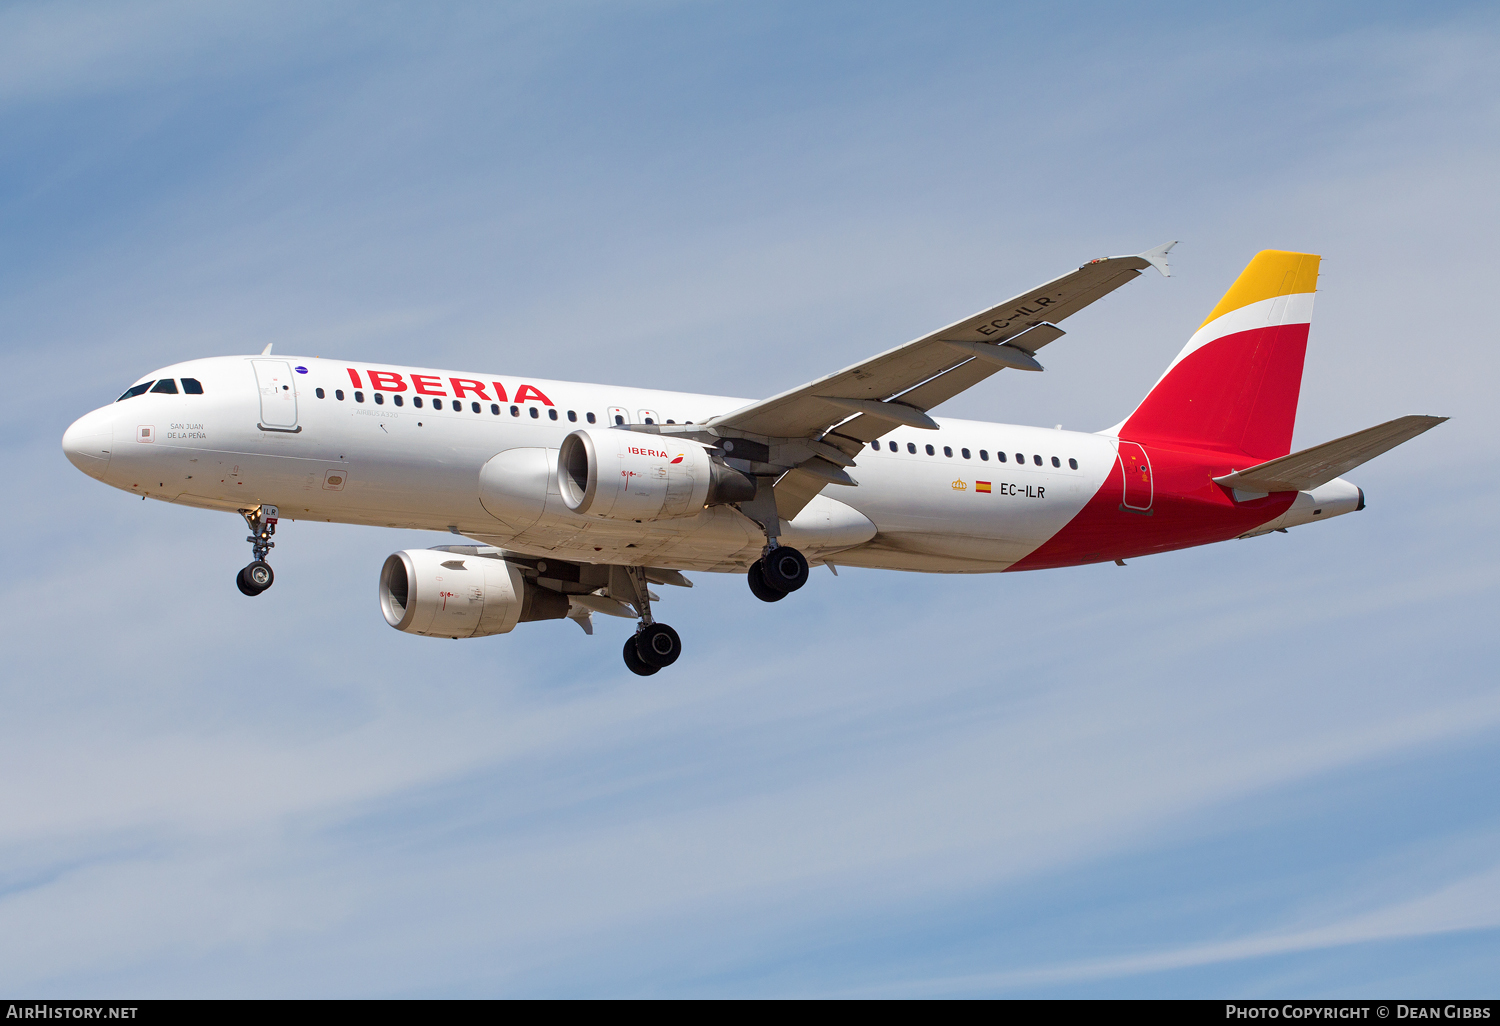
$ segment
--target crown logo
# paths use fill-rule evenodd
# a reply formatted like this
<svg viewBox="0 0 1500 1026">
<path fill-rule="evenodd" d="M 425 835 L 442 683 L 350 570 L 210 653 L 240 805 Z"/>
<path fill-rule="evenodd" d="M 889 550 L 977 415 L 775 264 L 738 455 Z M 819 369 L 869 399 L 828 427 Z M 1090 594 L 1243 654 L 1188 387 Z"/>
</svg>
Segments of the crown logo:
<svg viewBox="0 0 1500 1026">
<path fill-rule="evenodd" d="M 966 490 L 968 486 L 963 479 L 953 480 L 951 486 L 953 490 Z"/>
</svg>

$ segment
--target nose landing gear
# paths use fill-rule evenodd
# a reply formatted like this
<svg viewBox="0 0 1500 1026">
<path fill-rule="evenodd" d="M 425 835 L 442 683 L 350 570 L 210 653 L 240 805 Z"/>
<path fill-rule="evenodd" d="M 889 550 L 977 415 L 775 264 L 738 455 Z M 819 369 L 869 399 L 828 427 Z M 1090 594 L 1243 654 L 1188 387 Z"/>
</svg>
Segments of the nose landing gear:
<svg viewBox="0 0 1500 1026">
<path fill-rule="evenodd" d="M 240 591 L 247 596 L 257 596 L 269 588 L 274 582 L 274 573 L 266 560 L 270 549 L 276 546 L 270 539 L 275 532 L 279 516 L 277 507 L 269 505 L 259 505 L 253 508 L 238 510 L 245 519 L 252 533 L 246 539 L 253 547 L 253 561 L 237 573 L 236 584 Z"/>
</svg>

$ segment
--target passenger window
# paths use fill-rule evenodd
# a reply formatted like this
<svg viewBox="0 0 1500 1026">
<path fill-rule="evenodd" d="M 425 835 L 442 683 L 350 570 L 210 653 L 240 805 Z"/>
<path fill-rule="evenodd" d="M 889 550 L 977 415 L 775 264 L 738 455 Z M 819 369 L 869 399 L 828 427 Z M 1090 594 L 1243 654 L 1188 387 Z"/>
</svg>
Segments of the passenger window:
<svg viewBox="0 0 1500 1026">
<path fill-rule="evenodd" d="M 151 390 L 152 393 L 167 394 L 178 394 L 178 390 L 174 379 L 160 379 Z"/>
<path fill-rule="evenodd" d="M 319 387 L 315 389 L 315 393 L 317 398 L 322 399 L 326 398 L 325 392 L 323 388 Z"/>
<path fill-rule="evenodd" d="M 624 424 L 624 419 L 622 415 L 616 415 L 614 419 L 617 426 L 620 426 Z"/>
<path fill-rule="evenodd" d="M 557 409 L 553 408 L 548 411 L 549 415 L 549 419 L 554 421 L 558 420 L 558 414 Z"/>
<path fill-rule="evenodd" d="M 908 442 L 907 445 L 908 452 L 911 454 L 916 454 L 917 450 L 915 444 Z"/>
<path fill-rule="evenodd" d="M 971 458 L 970 450 L 966 448 L 962 448 L 960 451 L 962 458 L 967 460 Z"/>
<path fill-rule="evenodd" d="M 424 400 L 419 396 L 413 396 L 413 407 L 420 409 L 424 407 Z"/>
<path fill-rule="evenodd" d="M 335 396 L 336 400 L 340 401 L 344 401 L 345 397 L 344 393 L 340 388 L 335 391 Z"/>
<path fill-rule="evenodd" d="M 935 450 L 933 445 L 928 444 L 924 447 L 927 455 L 931 456 L 935 456 Z"/>
<path fill-rule="evenodd" d="M 117 402 L 126 399 L 136 397 L 148 391 L 154 382 L 149 381 L 145 383 L 133 386 L 120 396 Z"/>
<path fill-rule="evenodd" d="M 539 413 L 538 408 L 533 406 L 529 408 L 530 410 L 530 415 L 532 419 L 539 419 Z"/>
<path fill-rule="evenodd" d="M 513 417 L 520 417 L 519 406 L 513 405 L 510 408 L 510 412 Z"/>
<path fill-rule="evenodd" d="M 500 415 L 501 410 L 499 404 L 491 404 L 491 409 L 492 415 Z"/>
<path fill-rule="evenodd" d="M 1055 456 L 1051 458 L 1051 464 L 1056 468 L 1060 468 L 1061 464 L 1059 458 Z"/>
<path fill-rule="evenodd" d="M 374 402 L 378 405 L 383 405 L 384 401 L 383 392 L 376 391 L 373 395 Z"/>
<path fill-rule="evenodd" d="M 443 403 L 441 399 L 436 399 L 436 398 L 432 400 L 433 409 L 438 410 L 443 410 Z"/>
<path fill-rule="evenodd" d="M 881 448 L 881 441 L 877 440 L 871 443 L 873 448 L 878 452 Z"/>
<path fill-rule="evenodd" d="M 404 398 L 399 394 L 394 394 L 392 400 L 395 406 L 400 407 L 404 406 Z"/>
<path fill-rule="evenodd" d="M 183 394 L 203 395 L 203 388 L 198 379 L 184 377 L 181 381 Z"/>
<path fill-rule="evenodd" d="M 997 461 L 1003 463 L 1007 462 L 1007 454 L 1002 451 L 997 451 L 996 456 Z"/>
<path fill-rule="evenodd" d="M 953 457 L 953 449 L 949 446 L 944 446 L 943 451 L 945 456 L 949 458 Z"/>
<path fill-rule="evenodd" d="M 1040 455 L 1034 455 L 1033 458 L 1035 465 L 1041 466 L 1043 462 Z"/>
<path fill-rule="evenodd" d="M 364 403 L 364 395 L 362 391 L 355 391 L 354 394 L 355 401 L 358 403 Z"/>
<path fill-rule="evenodd" d="M 569 422 L 577 422 L 577 416 L 576 411 L 569 410 L 567 415 Z"/>
<path fill-rule="evenodd" d="M 1078 466 L 1077 460 L 1071 457 L 1068 461 L 1070 469 L 1077 470 Z"/>
<path fill-rule="evenodd" d="M 1020 453 L 1015 453 L 1015 461 L 1019 464 L 1023 465 L 1026 463 L 1024 454 Z"/>
<path fill-rule="evenodd" d="M 480 414 L 482 411 L 481 404 L 477 402 L 471 402 L 471 409 L 474 414 Z"/>
<path fill-rule="evenodd" d="M 587 412 L 586 417 L 587 423 L 592 424 L 596 423 L 596 418 L 594 412 Z"/>
<path fill-rule="evenodd" d="M 668 418 L 665 423 L 670 425 L 676 423 L 675 420 Z M 555 417 L 552 419 L 556 419 Z"/>
<path fill-rule="evenodd" d="M 979 450 L 980 459 L 983 461 L 989 461 L 989 455 L 987 450 Z"/>
</svg>

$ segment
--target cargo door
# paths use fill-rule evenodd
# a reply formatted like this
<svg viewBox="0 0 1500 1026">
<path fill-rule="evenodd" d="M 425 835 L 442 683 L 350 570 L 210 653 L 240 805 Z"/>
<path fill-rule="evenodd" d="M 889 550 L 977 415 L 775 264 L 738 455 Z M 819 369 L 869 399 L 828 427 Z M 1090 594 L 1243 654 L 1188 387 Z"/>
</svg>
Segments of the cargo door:
<svg viewBox="0 0 1500 1026">
<path fill-rule="evenodd" d="M 296 385 L 290 365 L 285 361 L 265 359 L 251 360 L 253 366 L 260 397 L 260 418 L 259 427 L 265 430 L 295 432 L 301 431 L 298 422 Z"/>
</svg>

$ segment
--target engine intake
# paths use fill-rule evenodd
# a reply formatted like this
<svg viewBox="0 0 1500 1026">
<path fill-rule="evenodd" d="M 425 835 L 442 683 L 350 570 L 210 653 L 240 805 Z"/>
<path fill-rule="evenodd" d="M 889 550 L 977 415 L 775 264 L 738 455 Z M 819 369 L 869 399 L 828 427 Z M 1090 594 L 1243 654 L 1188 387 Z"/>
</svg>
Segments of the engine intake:
<svg viewBox="0 0 1500 1026">
<path fill-rule="evenodd" d="M 697 516 L 706 506 L 751 500 L 756 492 L 755 480 L 713 458 L 704 446 L 695 442 L 625 431 L 579 429 L 563 439 L 558 458 L 558 484 L 564 503 L 575 513 L 619 520 L 645 521 Z"/>
<path fill-rule="evenodd" d="M 502 558 L 458 554 L 440 549 L 399 551 L 388 557 L 381 571 L 379 589 L 381 609 L 388 624 L 404 632 L 433 637 L 462 638 L 508 633 L 520 622 L 566 617 L 569 607 L 567 596 L 527 581 L 518 567 Z"/>
</svg>

